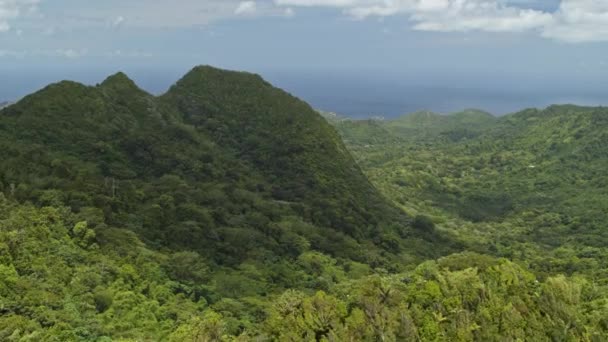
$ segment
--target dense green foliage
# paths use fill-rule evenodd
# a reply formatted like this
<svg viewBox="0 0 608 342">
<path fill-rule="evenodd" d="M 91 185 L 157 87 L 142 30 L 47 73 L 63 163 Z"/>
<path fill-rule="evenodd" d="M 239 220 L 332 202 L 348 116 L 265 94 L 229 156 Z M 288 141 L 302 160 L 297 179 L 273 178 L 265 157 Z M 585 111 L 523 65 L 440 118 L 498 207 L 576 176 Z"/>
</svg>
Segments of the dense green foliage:
<svg viewBox="0 0 608 342">
<path fill-rule="evenodd" d="M 554 221 L 546 230 L 527 232 L 537 239 L 544 239 L 541 244 L 562 245 L 566 237 L 569 241 L 594 246 L 605 246 L 605 223 L 608 210 L 608 196 L 605 190 L 608 180 L 603 171 L 608 165 L 605 146 L 608 141 L 608 111 L 603 108 L 590 108 L 571 106 L 553 106 L 543 110 L 528 110 L 497 119 L 473 137 L 454 140 L 444 138 L 451 135 L 450 131 L 438 132 L 435 139 L 409 141 L 392 132 L 400 140 L 396 143 L 367 145 L 348 144 L 372 181 L 397 203 L 412 215 L 419 213 L 442 215 L 450 219 L 458 219 L 484 226 L 508 222 L 516 223 L 518 219 L 537 219 L 554 216 Z M 350 127 L 341 123 L 337 126 L 346 137 L 350 134 Z M 385 122 L 382 126 L 393 126 L 393 122 Z M 515 229 L 505 229 L 511 233 Z"/>
<path fill-rule="evenodd" d="M 371 125 L 368 121 L 330 120 L 343 136 L 349 147 L 372 182 L 410 215 L 426 217 L 437 230 L 454 233 L 467 245 L 467 249 L 513 260 L 529 266 L 540 280 L 564 274 L 583 278 L 606 292 L 608 281 L 608 239 L 606 225 L 608 218 L 608 178 L 605 171 L 608 167 L 606 144 L 608 140 L 608 109 L 565 105 L 549 107 L 543 110 L 532 109 L 499 118 L 489 119 L 482 115 L 474 122 L 467 122 L 466 130 L 475 134 L 462 134 L 463 126 L 450 126 L 442 124 L 454 120 L 447 116 L 417 114 L 391 121 L 372 123 L 390 134 L 393 141 L 370 144 L 370 136 L 354 140 L 363 129 L 352 130 L 353 125 Z M 396 126 L 402 126 L 407 121 L 408 129 L 416 131 L 413 140 L 405 130 L 394 130 Z"/>
<path fill-rule="evenodd" d="M 198 67 L 188 74 L 159 99 L 145 93 L 123 74 L 114 75 L 95 88 L 67 81 L 52 85 L 3 110 L 0 125 L 0 188 L 12 199 L 44 205 L 67 205 L 76 213 L 99 209 L 104 213 L 101 223 L 134 231 L 152 246 L 194 250 L 222 265 L 235 266 L 248 259 L 267 260 L 273 256 L 297 255 L 308 247 L 338 256 L 391 268 L 403 259 L 420 258 L 422 250 L 413 248 L 423 240 L 408 224 L 409 219 L 382 197 L 363 175 L 333 129 L 305 103 L 271 86 L 255 75 Z M 385 244 L 394 244 L 393 253 L 386 253 Z"/>
<path fill-rule="evenodd" d="M 528 111 L 498 120 L 473 109 L 447 117 L 424 113 L 391 122 L 376 120 L 354 121 L 332 116 L 329 120 L 346 140 L 346 147 L 335 129 L 308 105 L 253 75 L 197 66 L 160 98 L 146 93 L 120 72 L 93 88 L 69 81 L 52 85 L 0 111 L 0 285 L 0 341 L 486 341 L 602 341 L 608 339 L 607 265 L 603 225 L 606 206 L 602 169 L 606 167 L 604 109 L 553 107 L 543 111 Z"/>
<path fill-rule="evenodd" d="M 213 276 L 199 254 L 192 252 L 161 253 L 149 250 L 129 230 L 109 229 L 98 234 L 70 210 L 17 205 L 0 196 L 0 312 L 0 338 L 4 341 L 111 341 L 167 340 L 172 341 L 253 341 L 266 340 L 289 341 L 358 341 L 433 340 L 454 341 L 514 339 L 541 341 L 546 340 L 603 340 L 608 337 L 608 311 L 604 291 L 582 278 L 550 277 L 540 284 L 530 272 L 509 261 L 475 254 L 460 254 L 424 263 L 408 273 L 390 275 L 372 274 L 367 266 L 352 263 L 348 269 L 340 267 L 329 257 L 314 252 L 302 253 L 297 260 L 305 271 L 300 273 L 301 281 L 317 282 L 316 289 L 291 289 L 281 293 L 262 295 L 256 293 L 263 284 L 269 284 L 269 275 L 251 265 L 243 265 L 237 270 Z"/>
<path fill-rule="evenodd" d="M 2 262 L 7 278 L 0 307 L 4 316 L 13 319 L 2 324 L 0 339 L 45 340 L 72 331 L 57 340 L 113 338 L 164 339 L 188 319 L 201 316 L 203 308 L 217 305 L 233 334 L 255 329 L 264 319 L 264 309 L 270 297 L 289 289 L 326 292 L 342 280 L 370 275 L 378 270 L 395 272 L 412 268 L 419 262 L 458 250 L 459 244 L 437 232 L 420 230 L 411 225 L 414 220 L 390 203 L 367 180 L 333 128 L 307 104 L 265 82 L 259 76 L 197 66 L 161 97 L 154 97 L 140 89 L 121 72 L 93 87 L 66 81 L 49 86 L 0 111 L 0 189 L 7 222 L 2 228 L 4 258 Z M 165 312 L 167 304 L 182 308 L 178 312 Z M 79 288 L 71 282 L 86 282 Z"/>
</svg>

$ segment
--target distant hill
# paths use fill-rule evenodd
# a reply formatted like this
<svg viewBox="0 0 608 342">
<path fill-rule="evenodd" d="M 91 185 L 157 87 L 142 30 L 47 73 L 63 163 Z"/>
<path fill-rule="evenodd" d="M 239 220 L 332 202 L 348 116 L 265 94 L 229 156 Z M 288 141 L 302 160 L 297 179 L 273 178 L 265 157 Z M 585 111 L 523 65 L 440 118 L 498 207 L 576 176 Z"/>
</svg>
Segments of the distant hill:
<svg viewBox="0 0 608 342">
<path fill-rule="evenodd" d="M 441 114 L 428 111 L 421 111 L 409 114 L 390 120 L 380 120 L 376 119 L 360 120 L 349 119 L 335 114 L 323 116 L 333 125 L 334 125 L 348 144 L 361 145 L 369 145 L 393 142 L 402 140 L 415 141 L 440 140 L 455 141 L 474 138 L 483 130 L 489 128 L 497 122 L 497 118 L 487 112 L 474 109 L 469 109 L 449 114 Z"/>
<path fill-rule="evenodd" d="M 480 130 L 489 126 L 495 122 L 496 118 L 489 113 L 483 111 L 472 109 L 446 115 L 426 111 L 421 111 L 406 115 L 390 121 L 386 125 L 388 130 L 399 137 L 411 139 L 427 139 L 442 136 L 446 136 L 452 140 L 456 140 L 473 136 Z"/>
</svg>

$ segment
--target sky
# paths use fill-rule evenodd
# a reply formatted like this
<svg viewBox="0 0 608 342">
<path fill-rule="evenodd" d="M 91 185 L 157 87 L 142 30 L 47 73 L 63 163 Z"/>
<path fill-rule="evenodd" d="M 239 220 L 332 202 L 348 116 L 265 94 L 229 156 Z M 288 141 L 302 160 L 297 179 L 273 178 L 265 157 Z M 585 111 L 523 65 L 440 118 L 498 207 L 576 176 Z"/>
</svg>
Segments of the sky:
<svg viewBox="0 0 608 342">
<path fill-rule="evenodd" d="M 312 103 L 315 107 L 354 116 L 393 115 L 421 108 L 447 112 L 475 106 L 501 115 L 521 108 L 567 102 L 592 105 L 608 104 L 608 0 L 602 0 L 206 0 L 0 0 L 0 100 L 15 100 L 51 82 L 70 79 L 92 84 L 119 70 L 125 71 L 144 88 L 160 94 L 193 66 L 203 64 L 259 73 L 273 83 Z"/>
</svg>

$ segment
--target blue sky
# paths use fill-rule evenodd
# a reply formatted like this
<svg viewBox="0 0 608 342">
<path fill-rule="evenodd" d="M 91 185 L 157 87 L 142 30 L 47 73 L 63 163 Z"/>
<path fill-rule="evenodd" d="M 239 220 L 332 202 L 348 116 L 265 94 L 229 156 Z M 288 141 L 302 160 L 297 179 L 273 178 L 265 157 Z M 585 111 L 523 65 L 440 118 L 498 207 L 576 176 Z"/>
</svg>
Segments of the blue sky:
<svg viewBox="0 0 608 342">
<path fill-rule="evenodd" d="M 159 93 L 193 65 L 206 64 L 261 73 L 275 83 L 305 93 L 317 83 L 325 93 L 323 78 L 330 74 L 345 81 L 379 83 L 425 88 L 449 87 L 458 89 L 535 90 L 546 87 L 556 94 L 571 94 L 574 101 L 591 93 L 594 103 L 604 95 L 598 88 L 608 89 L 608 3 L 604 0 L 268 0 L 250 1 L 228 0 L 0 0 L 0 72 L 5 81 L 0 84 L 0 99 L 14 99 L 58 79 L 69 78 L 91 83 L 101 81 L 105 75 L 120 70 L 126 71 L 146 88 Z"/>
</svg>

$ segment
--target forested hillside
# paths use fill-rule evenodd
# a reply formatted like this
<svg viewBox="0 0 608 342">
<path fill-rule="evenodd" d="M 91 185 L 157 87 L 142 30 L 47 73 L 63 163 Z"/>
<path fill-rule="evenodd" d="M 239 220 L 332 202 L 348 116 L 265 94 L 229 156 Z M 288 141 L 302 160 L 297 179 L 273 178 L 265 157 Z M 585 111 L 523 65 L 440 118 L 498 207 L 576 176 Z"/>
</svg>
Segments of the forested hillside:
<svg viewBox="0 0 608 342">
<path fill-rule="evenodd" d="M 371 125 L 366 121 L 333 121 L 372 182 L 410 215 L 425 215 L 439 230 L 452 232 L 465 242 L 468 250 L 509 259 L 529 267 L 539 279 L 561 275 L 581 277 L 605 292 L 608 281 L 608 245 L 606 223 L 608 219 L 608 178 L 604 171 L 608 166 L 606 147 L 608 140 L 608 109 L 564 105 L 549 107 L 543 110 L 531 109 L 499 118 L 488 119 L 483 115 L 468 125 L 450 128 L 440 123 L 453 121 L 453 117 L 419 113 L 392 121 L 373 123 L 391 134 L 396 141 L 370 144 L 371 137 L 362 137 L 360 141 L 353 140 L 362 129 L 352 129 L 357 125 Z M 406 130 L 392 130 L 397 126 L 403 126 L 402 122 L 408 122 L 414 138 Z M 461 134 L 464 128 L 473 134 Z"/>
<path fill-rule="evenodd" d="M 0 188 L 3 206 L 1 251 L 4 279 L 0 340 L 40 339 L 90 339 L 124 337 L 139 339 L 164 339 L 181 324 L 198 317 L 212 305 L 225 305 L 223 315 L 229 322 L 227 333 L 238 335 L 246 331 L 258 331 L 268 302 L 287 288 L 305 291 L 328 290 L 343 280 L 371 275 L 378 270 L 394 272 L 413 268 L 418 262 L 460 250 L 461 244 L 427 227 L 415 226 L 414 220 L 384 198 L 367 180 L 333 128 L 308 105 L 251 74 L 198 66 L 176 83 L 166 94 L 156 98 L 137 87 L 125 74 L 117 73 L 94 87 L 68 81 L 53 84 L 0 111 Z M 176 305 L 171 313 L 164 305 Z"/>
<path fill-rule="evenodd" d="M 598 173 L 606 159 L 594 146 L 603 140 L 603 109 L 589 116 L 586 108 L 555 108 L 556 114 L 532 111 L 497 120 L 479 111 L 467 111 L 447 120 L 434 118 L 443 127 L 378 121 L 332 120 L 358 159 L 358 165 L 334 128 L 307 104 L 251 74 L 197 66 L 160 97 L 149 95 L 120 72 L 94 87 L 66 81 L 49 86 L 0 111 L 0 289 L 0 341 L 380 341 L 605 340 L 608 336 L 605 251 L 601 233 L 606 204 Z M 562 188 L 564 192 L 542 184 L 575 174 L 575 182 Z M 542 202 L 530 186 L 545 186 L 552 202 Z M 573 197 L 576 188 L 585 185 L 590 197 Z M 587 124 L 569 117 L 579 113 Z"/>
</svg>

